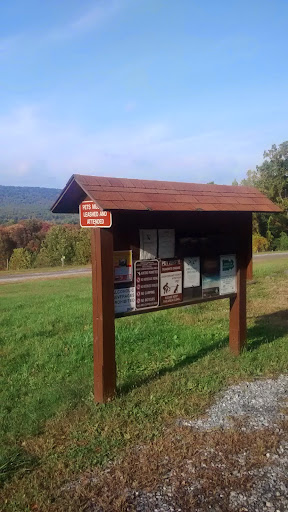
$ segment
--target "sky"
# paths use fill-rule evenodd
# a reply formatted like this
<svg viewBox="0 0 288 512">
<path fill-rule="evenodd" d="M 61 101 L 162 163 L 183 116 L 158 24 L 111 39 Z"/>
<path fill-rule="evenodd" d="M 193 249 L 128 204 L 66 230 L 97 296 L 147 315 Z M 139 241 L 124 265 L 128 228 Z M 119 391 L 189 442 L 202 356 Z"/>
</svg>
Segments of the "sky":
<svg viewBox="0 0 288 512">
<path fill-rule="evenodd" d="M 218 0 L 69 0 L 0 0 L 0 184 L 54 187 L 62 188 L 73 173 L 122 177 L 228 184 L 244 178 L 247 170 L 261 164 L 265 150 L 288 139 L 288 68 L 287 64 L 288 34 L 287 28 L 288 0 Z"/>
</svg>

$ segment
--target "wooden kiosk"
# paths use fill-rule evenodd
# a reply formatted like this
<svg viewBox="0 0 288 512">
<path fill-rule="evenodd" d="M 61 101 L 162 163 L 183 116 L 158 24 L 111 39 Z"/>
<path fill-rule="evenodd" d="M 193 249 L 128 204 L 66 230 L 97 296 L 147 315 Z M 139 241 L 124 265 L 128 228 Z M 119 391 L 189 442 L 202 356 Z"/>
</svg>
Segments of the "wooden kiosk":
<svg viewBox="0 0 288 512">
<path fill-rule="evenodd" d="M 249 187 L 235 186 L 205 185 L 188 183 L 97 177 L 76 174 L 72 176 L 51 209 L 55 213 L 76 213 L 80 210 L 81 225 L 91 229 L 93 304 L 94 358 L 94 391 L 95 401 L 102 403 L 114 397 L 116 389 L 115 336 L 114 318 L 139 314 L 219 299 L 230 298 L 230 322 L 229 345 L 235 355 L 239 355 L 246 339 L 246 279 L 252 256 L 252 212 L 280 212 L 279 208 L 257 190 Z"/>
</svg>

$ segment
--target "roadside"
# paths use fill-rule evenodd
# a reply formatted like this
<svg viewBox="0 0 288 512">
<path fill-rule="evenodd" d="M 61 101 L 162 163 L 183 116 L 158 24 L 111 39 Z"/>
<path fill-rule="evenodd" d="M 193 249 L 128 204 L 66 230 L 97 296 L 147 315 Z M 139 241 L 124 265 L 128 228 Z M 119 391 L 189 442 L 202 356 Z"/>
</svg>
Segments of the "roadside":
<svg viewBox="0 0 288 512">
<path fill-rule="evenodd" d="M 91 266 L 87 266 L 85 267 L 71 267 L 63 269 L 62 267 L 53 267 L 45 269 L 30 269 L 26 271 L 17 271 L 11 272 L 7 271 L 0 273 L 0 284 L 33 280 L 36 279 L 45 279 L 54 278 L 71 277 L 78 276 L 82 274 L 87 275 L 91 274 Z"/>
<path fill-rule="evenodd" d="M 12 272 L 8 271 L 4 271 L 0 272 L 0 284 L 4 284 L 8 283 L 25 281 L 37 279 L 47 279 L 54 278 L 73 277 L 78 276 L 82 274 L 87 275 L 91 274 L 91 266 L 84 267 L 72 267 L 66 268 L 60 267 L 56 267 L 41 269 L 28 269 L 25 271 L 16 271 Z M 288 262 L 288 252 L 272 252 L 270 253 L 259 253 L 253 255 L 253 260 L 256 264 L 261 261 L 265 262 L 272 261 L 275 259 L 287 258 L 287 264 Z"/>
</svg>

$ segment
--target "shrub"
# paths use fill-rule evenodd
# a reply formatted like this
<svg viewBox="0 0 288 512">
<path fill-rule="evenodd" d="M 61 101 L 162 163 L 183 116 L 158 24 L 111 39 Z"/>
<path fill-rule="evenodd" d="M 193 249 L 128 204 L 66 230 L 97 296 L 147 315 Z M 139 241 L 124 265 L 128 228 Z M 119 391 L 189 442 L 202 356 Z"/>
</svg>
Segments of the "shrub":
<svg viewBox="0 0 288 512">
<path fill-rule="evenodd" d="M 37 255 L 34 262 L 34 267 L 38 268 L 39 267 L 47 267 L 51 266 L 50 261 L 45 248 L 42 248 L 38 254 Z"/>
<path fill-rule="evenodd" d="M 256 235 L 253 235 L 253 252 L 260 252 L 267 251 L 269 247 L 269 241 L 264 237 L 258 234 L 254 234 Z"/>
<path fill-rule="evenodd" d="M 45 249 L 45 253 L 49 261 L 49 265 L 55 266 L 61 264 L 61 260 L 62 256 L 65 256 L 65 263 L 68 264 L 72 263 L 75 257 L 75 246 L 77 237 L 77 233 L 78 229 L 73 228 L 66 226 L 54 225 L 48 232 L 42 244 L 41 251 Z"/>
<path fill-rule="evenodd" d="M 91 261 L 91 233 L 90 229 L 80 229 L 78 233 L 75 248 L 75 263 L 82 265 L 85 265 Z"/>
<path fill-rule="evenodd" d="M 14 249 L 11 257 L 9 263 L 9 268 L 15 270 L 23 269 L 27 269 L 31 267 L 31 253 L 25 249 L 23 248 L 18 248 Z"/>
<path fill-rule="evenodd" d="M 281 250 L 283 251 L 288 250 L 288 237 L 287 233 L 283 232 L 281 232 L 280 237 L 277 239 L 276 244 L 276 248 L 277 250 Z"/>
</svg>

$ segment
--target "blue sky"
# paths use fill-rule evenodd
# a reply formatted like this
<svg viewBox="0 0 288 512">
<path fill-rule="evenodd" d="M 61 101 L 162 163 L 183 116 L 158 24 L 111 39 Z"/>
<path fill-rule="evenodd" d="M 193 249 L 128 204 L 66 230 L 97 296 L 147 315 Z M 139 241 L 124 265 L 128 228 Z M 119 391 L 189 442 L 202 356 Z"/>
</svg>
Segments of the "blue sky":
<svg viewBox="0 0 288 512">
<path fill-rule="evenodd" d="M 34 0 L 0 1 L 0 184 L 62 187 L 74 172 L 99 175 L 204 182 L 231 183 L 234 178 L 243 179 L 247 170 L 261 163 L 264 149 L 288 139 L 288 70 L 287 65 L 288 33 L 287 28 L 288 0 L 217 1 L 213 0 L 52 0 L 41 2 Z"/>
</svg>

